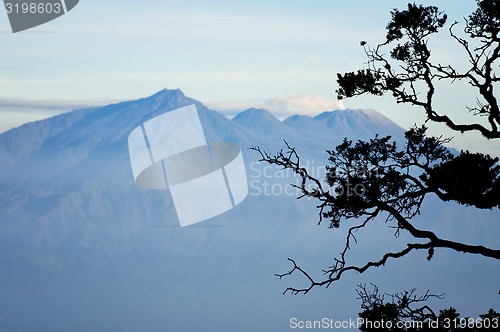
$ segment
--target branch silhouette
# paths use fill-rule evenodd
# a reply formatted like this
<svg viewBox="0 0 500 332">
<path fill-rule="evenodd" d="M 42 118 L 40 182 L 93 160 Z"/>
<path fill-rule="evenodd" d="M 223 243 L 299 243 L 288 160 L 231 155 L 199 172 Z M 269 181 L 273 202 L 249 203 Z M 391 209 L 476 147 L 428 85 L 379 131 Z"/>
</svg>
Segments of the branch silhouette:
<svg viewBox="0 0 500 332">
<path fill-rule="evenodd" d="M 401 258 L 414 251 L 426 251 L 428 260 L 432 259 L 436 249 L 446 248 L 459 252 L 478 255 L 500 260 L 500 249 L 449 240 L 432 231 L 416 227 L 412 220 L 420 212 L 425 196 L 434 195 L 444 202 L 451 201 L 478 209 L 500 209 L 500 160 L 485 154 L 462 151 L 456 156 L 443 146 L 451 140 L 441 137 L 427 137 L 425 126 L 415 126 L 406 132 L 404 146 L 399 148 L 390 136 L 355 142 L 346 139 L 333 150 L 329 151 L 326 181 L 311 176 L 301 164 L 298 152 L 285 141 L 286 148 L 273 155 L 257 147 L 251 147 L 260 154 L 261 161 L 291 170 L 302 179 L 297 187 L 302 196 L 318 200 L 319 223 L 328 218 L 330 228 L 337 228 L 348 220 L 353 223 L 347 231 L 344 248 L 331 266 L 324 270 L 324 278 L 316 280 L 291 258 L 292 270 L 275 276 L 282 278 L 300 272 L 309 282 L 303 288 L 288 287 L 284 293 L 305 294 L 317 286 L 329 286 L 350 271 L 362 273 L 371 268 L 383 266 L 388 260 Z M 365 41 L 360 42 L 368 59 L 367 68 L 336 75 L 339 87 L 336 91 L 339 99 L 368 94 L 379 96 L 390 94 L 399 102 L 423 108 L 428 121 L 446 124 L 451 129 L 460 132 L 478 132 L 487 139 L 500 139 L 500 112 L 494 89 L 500 79 L 498 72 L 500 53 L 500 0 L 477 0 L 477 9 L 465 19 L 464 37 L 454 32 L 458 22 L 453 23 L 448 30 L 451 38 L 464 50 L 463 57 L 469 63 L 466 70 L 458 70 L 455 65 L 437 63 L 433 60 L 428 44 L 430 38 L 446 25 L 447 15 L 434 6 L 410 4 L 403 10 L 393 9 L 384 42 L 371 49 Z M 404 232 L 414 239 L 399 251 L 385 253 L 377 260 L 358 265 L 349 265 L 346 253 L 356 241 L 355 233 L 361 231 L 378 216 L 385 217 L 388 224 L 395 229 L 395 237 Z M 463 107 L 474 116 L 472 123 L 460 123 L 447 112 L 435 108 L 436 82 L 441 81 L 456 82 L 467 81 L 476 97 L 476 105 Z M 389 47 L 389 57 L 385 53 Z"/>
<path fill-rule="evenodd" d="M 444 201 L 455 201 L 460 204 L 489 209 L 500 209 L 500 167 L 496 164 L 498 160 L 482 154 L 474 154 L 466 151 L 455 157 L 442 144 L 449 141 L 440 137 L 426 137 L 426 127 L 415 127 L 405 133 L 406 145 L 401 149 L 387 137 L 376 137 L 368 142 L 360 141 L 354 143 L 346 139 L 332 151 L 328 151 L 329 161 L 325 182 L 310 175 L 305 167 L 301 167 L 299 153 L 285 141 L 286 149 L 272 155 L 258 147 L 250 148 L 260 154 L 260 161 L 290 170 L 300 177 L 300 184 L 294 185 L 301 192 L 299 198 L 310 197 L 318 200 L 319 224 L 325 219 L 330 219 L 329 228 L 339 228 L 340 224 L 348 220 L 354 220 L 354 225 L 348 229 L 343 250 L 333 265 L 323 271 L 325 278 L 316 280 L 292 259 L 288 259 L 294 267 L 289 271 L 275 276 L 283 278 L 297 272 L 305 276 L 309 283 L 305 288 L 288 287 L 284 292 L 294 294 L 307 293 L 316 286 L 329 286 L 350 271 L 362 273 L 373 267 L 380 267 L 389 260 L 403 257 L 413 251 L 427 250 L 427 259 L 432 260 L 435 249 L 446 248 L 460 252 L 479 255 L 500 260 L 500 249 L 458 242 L 446 239 L 431 231 L 417 228 L 412 222 L 412 218 L 419 214 L 425 197 L 429 195 L 435 195 Z M 355 233 L 361 230 L 378 216 L 384 216 L 389 225 L 394 228 L 396 237 L 403 231 L 412 236 L 415 241 L 407 244 L 401 251 L 385 253 L 379 260 L 366 262 L 362 265 L 349 265 L 347 255 L 352 244 L 356 242 Z M 458 172 L 451 171 L 456 162 L 470 159 L 482 162 L 478 163 L 464 163 Z M 475 187 L 465 192 L 454 192 L 458 188 L 466 188 L 470 182 L 475 183 Z M 462 172 L 466 172 L 470 177 L 462 178 Z"/>
<path fill-rule="evenodd" d="M 453 31 L 458 22 L 453 23 L 449 29 L 449 34 L 464 50 L 464 56 L 469 64 L 468 69 L 460 71 L 450 64 L 442 64 L 433 62 L 428 44 L 429 38 L 445 25 L 447 16 L 436 7 L 408 4 L 407 10 L 395 10 L 391 12 L 392 18 L 388 25 L 386 41 L 371 49 L 365 41 L 360 42 L 368 59 L 368 68 L 337 75 L 339 87 L 336 91 L 339 99 L 368 94 L 379 96 L 388 93 L 394 97 L 397 103 L 407 103 L 424 109 L 428 121 L 443 123 L 457 132 L 478 131 L 486 138 L 491 139 L 500 138 L 500 110 L 494 92 L 495 85 L 500 79 L 497 72 L 500 55 L 500 8 L 497 0 L 478 1 L 478 9 L 467 18 L 464 30 L 465 38 L 460 37 Z M 473 123 L 460 123 L 434 106 L 437 81 L 447 81 L 452 82 L 466 80 L 477 95 L 477 105 L 464 107 L 467 111 L 486 120 Z M 385 56 L 385 49 L 394 43 L 398 43 L 390 51 L 390 57 Z M 479 46 L 471 46 L 474 41 Z"/>
</svg>

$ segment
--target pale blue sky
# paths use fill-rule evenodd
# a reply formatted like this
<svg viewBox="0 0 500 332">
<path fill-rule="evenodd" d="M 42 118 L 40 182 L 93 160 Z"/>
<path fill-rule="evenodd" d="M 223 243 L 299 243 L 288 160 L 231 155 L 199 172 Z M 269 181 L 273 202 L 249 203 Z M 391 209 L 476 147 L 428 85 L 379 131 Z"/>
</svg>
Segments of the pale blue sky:
<svg viewBox="0 0 500 332">
<path fill-rule="evenodd" d="M 225 108 L 264 105 L 270 100 L 309 95 L 307 113 L 320 112 L 330 102 L 335 105 L 336 73 L 361 68 L 366 60 L 358 41 L 365 40 L 372 44 L 382 41 L 391 8 L 407 6 L 405 1 L 268 0 L 244 1 L 229 0 L 207 1 L 196 0 L 174 1 L 147 0 L 143 1 L 81 0 L 79 5 L 65 16 L 24 33 L 11 34 L 6 12 L 0 12 L 0 41 L 3 49 L 0 55 L 0 132 L 21 123 L 54 114 L 64 109 L 90 104 L 99 104 L 148 96 L 163 88 L 180 88 L 187 95 L 217 108 Z M 406 128 L 423 120 L 422 113 L 394 103 L 391 98 L 362 97 L 343 102 L 346 108 L 374 108 Z M 459 20 L 473 10 L 475 1 L 462 0 L 438 4 L 449 14 L 450 21 Z M 439 105 L 461 113 L 468 96 L 462 89 L 444 91 Z M 458 50 L 445 38 L 434 43 L 441 48 L 434 53 L 444 60 L 456 59 Z M 473 148 L 477 142 L 473 136 L 456 136 L 455 145 Z M 480 145 L 489 152 L 500 151 L 498 143 Z M 435 126 L 434 133 L 447 133 L 443 128 Z"/>
</svg>

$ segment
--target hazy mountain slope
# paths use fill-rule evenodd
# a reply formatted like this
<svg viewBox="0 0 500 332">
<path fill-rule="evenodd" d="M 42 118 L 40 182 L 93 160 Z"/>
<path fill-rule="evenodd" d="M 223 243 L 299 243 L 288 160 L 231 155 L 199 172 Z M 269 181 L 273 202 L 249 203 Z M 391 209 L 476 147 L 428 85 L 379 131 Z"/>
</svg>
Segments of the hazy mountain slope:
<svg viewBox="0 0 500 332">
<path fill-rule="evenodd" d="M 401 141 L 404 136 L 404 130 L 389 119 L 374 110 L 340 110 L 342 111 L 324 112 L 314 117 L 314 119 L 324 123 L 333 131 L 342 137 L 355 138 L 365 140 L 372 138 L 374 132 L 382 136 L 389 135 L 393 136 L 393 139 Z"/>
<path fill-rule="evenodd" d="M 246 148 L 255 145 L 263 146 L 272 152 L 283 148 L 285 138 L 299 151 L 311 168 L 320 169 L 325 163 L 325 149 L 332 148 L 348 133 L 352 139 L 373 136 L 380 132 L 400 135 L 404 131 L 374 111 L 335 111 L 314 117 L 291 117 L 282 123 L 265 110 L 248 110 L 231 120 L 183 94 L 180 90 L 163 90 L 150 97 L 91 109 L 79 110 L 17 128 L 0 135 L 0 295 L 0 330 L 25 331 L 201 331 L 288 331 L 289 318 L 316 319 L 327 317 L 338 319 L 355 318 L 359 308 L 354 291 L 357 282 L 376 282 L 392 291 L 413 287 L 451 293 L 461 286 L 465 310 L 473 311 L 479 302 L 488 306 L 496 300 L 498 266 L 487 261 L 444 251 L 436 251 L 435 263 L 425 261 L 425 253 L 388 264 L 388 269 L 380 269 L 362 276 L 350 275 L 339 286 L 298 297 L 282 296 L 281 292 L 290 284 L 299 285 L 305 282 L 301 277 L 281 281 L 273 275 L 288 270 L 287 257 L 293 257 L 321 277 L 320 272 L 342 248 L 343 233 L 317 225 L 315 202 L 304 200 L 297 201 L 295 193 L 287 184 L 295 180 L 276 169 L 257 162 L 260 156 Z M 128 155 L 127 139 L 130 132 L 146 120 L 170 110 L 195 103 L 209 141 L 226 140 L 241 145 L 247 168 L 249 195 L 242 204 L 222 215 L 192 227 L 180 228 L 168 191 L 141 190 L 134 183 Z M 464 228 L 471 241 L 497 242 L 498 227 L 491 224 L 499 218 L 496 211 L 475 211 L 431 201 L 419 222 L 431 225 L 451 238 L 464 236 Z M 399 248 L 406 239 L 393 239 L 392 230 L 376 226 L 363 237 L 369 251 L 353 250 L 352 259 L 375 258 L 387 248 Z M 463 287 L 473 278 L 481 287 L 469 290 Z M 490 271 L 478 277 L 474 271 Z M 455 222 L 466 227 L 456 229 Z M 434 216 L 438 216 L 440 223 L 434 223 Z M 470 268 L 462 272 L 464 263 Z"/>
</svg>

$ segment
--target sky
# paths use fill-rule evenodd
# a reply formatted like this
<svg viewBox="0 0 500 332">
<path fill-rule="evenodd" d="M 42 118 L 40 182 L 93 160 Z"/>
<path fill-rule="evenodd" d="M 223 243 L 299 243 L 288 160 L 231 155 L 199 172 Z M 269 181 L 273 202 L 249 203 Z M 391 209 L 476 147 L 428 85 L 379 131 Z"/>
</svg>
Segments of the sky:
<svg viewBox="0 0 500 332">
<path fill-rule="evenodd" d="M 0 133 L 20 124 L 78 108 L 146 97 L 164 88 L 181 89 L 185 94 L 229 115 L 250 107 L 266 107 L 280 118 L 296 113 L 314 115 L 328 110 L 350 108 L 373 108 L 405 128 L 424 122 L 423 111 L 404 105 L 397 105 L 391 97 L 364 96 L 340 102 L 336 100 L 336 74 L 359 69 L 365 65 L 366 58 L 359 42 L 365 39 L 371 46 L 383 41 L 391 9 L 406 7 L 404 1 L 260 0 L 251 1 L 223 0 L 212 1 L 194 0 L 175 1 L 155 0 L 136 1 L 128 0 L 81 0 L 77 7 L 62 17 L 28 31 L 12 34 L 5 10 L 0 13 Z M 453 113 L 460 120 L 471 119 L 463 105 L 474 105 L 474 99 L 465 87 L 444 85 L 437 106 Z M 488 142 L 474 134 L 461 135 L 431 124 L 431 133 L 455 137 L 452 145 L 499 155 L 499 142 Z M 475 1 L 458 0 L 439 4 L 449 17 L 449 23 L 461 20 L 474 9 Z M 460 50 L 444 35 L 431 41 L 436 57 L 445 61 L 457 60 Z"/>
</svg>

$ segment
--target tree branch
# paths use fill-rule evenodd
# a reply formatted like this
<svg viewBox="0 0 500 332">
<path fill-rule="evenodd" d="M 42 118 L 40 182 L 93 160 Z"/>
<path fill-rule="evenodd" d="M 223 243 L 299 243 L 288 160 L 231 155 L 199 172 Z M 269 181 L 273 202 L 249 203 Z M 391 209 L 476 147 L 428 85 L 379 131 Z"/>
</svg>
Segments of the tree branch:
<svg viewBox="0 0 500 332">
<path fill-rule="evenodd" d="M 250 148 L 259 153 L 262 161 L 290 170 L 300 177 L 300 185 L 295 185 L 301 192 L 299 198 L 310 197 L 319 200 L 319 224 L 325 217 L 330 218 L 330 228 L 338 228 L 341 222 L 351 219 L 363 220 L 348 228 L 343 249 L 339 257 L 334 259 L 334 265 L 322 271 L 327 278 L 316 280 L 296 263 L 293 259 L 289 258 L 293 265 L 291 270 L 282 274 L 276 274 L 280 279 L 297 272 L 305 276 L 309 283 L 307 287 L 301 288 L 289 287 L 283 292 L 295 294 L 307 293 L 316 286 L 328 286 L 341 278 L 343 274 L 351 271 L 362 273 L 373 267 L 381 267 L 390 259 L 402 258 L 413 251 L 424 250 L 428 251 L 427 259 L 432 260 L 435 249 L 445 248 L 460 252 L 479 255 L 500 260 L 500 250 L 478 245 L 472 245 L 441 238 L 434 232 L 417 228 L 409 221 L 419 213 L 424 199 L 429 194 L 435 194 L 443 200 L 455 200 L 461 204 L 482 206 L 483 202 L 476 202 L 477 197 L 457 196 L 446 187 L 440 190 L 440 185 L 431 179 L 438 178 L 446 183 L 455 183 L 464 179 L 461 174 L 449 174 L 445 165 L 449 165 L 453 169 L 461 167 L 454 166 L 453 162 L 461 162 L 463 167 L 479 167 L 477 173 L 486 178 L 478 178 L 479 187 L 488 194 L 490 200 L 488 207 L 500 206 L 500 196 L 495 194 L 500 188 L 500 166 L 494 166 L 498 160 L 468 153 L 453 157 L 442 145 L 445 140 L 441 138 L 425 137 L 425 127 L 410 129 L 405 135 L 407 142 L 404 150 L 399 150 L 394 142 L 389 142 L 390 137 L 372 139 L 368 142 L 359 141 L 355 144 L 351 141 L 346 140 L 332 151 L 328 151 L 330 164 L 327 168 L 326 183 L 330 186 L 328 190 L 320 180 L 310 175 L 307 169 L 301 166 L 298 152 L 286 142 L 287 151 L 280 150 L 274 157 L 257 147 Z M 385 215 L 390 227 L 396 228 L 396 237 L 402 230 L 407 232 L 417 241 L 409 243 L 400 251 L 386 253 L 378 260 L 367 262 L 362 265 L 348 265 L 347 254 L 353 244 L 358 244 L 355 233 L 364 229 L 373 219 Z M 360 186 L 363 190 L 352 190 Z"/>
</svg>

